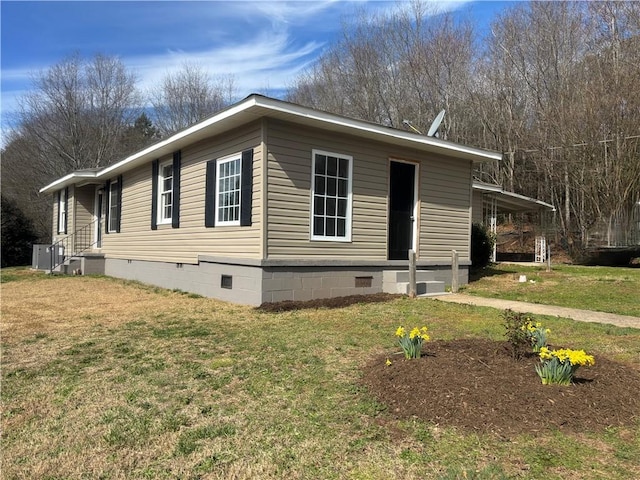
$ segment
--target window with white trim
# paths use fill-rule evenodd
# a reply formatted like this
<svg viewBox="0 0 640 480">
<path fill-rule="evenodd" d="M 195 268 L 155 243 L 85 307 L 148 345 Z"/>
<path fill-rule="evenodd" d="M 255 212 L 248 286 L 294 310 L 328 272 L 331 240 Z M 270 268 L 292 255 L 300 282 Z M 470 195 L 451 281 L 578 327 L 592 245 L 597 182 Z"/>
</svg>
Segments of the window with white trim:
<svg viewBox="0 0 640 480">
<path fill-rule="evenodd" d="M 216 176 L 218 185 L 216 196 L 216 224 L 222 226 L 240 225 L 241 187 L 241 178 L 242 168 L 241 154 L 218 160 Z"/>
<path fill-rule="evenodd" d="M 58 202 L 58 233 L 66 233 L 67 215 L 67 189 L 63 189 L 59 191 Z"/>
<path fill-rule="evenodd" d="M 312 151 L 312 194 L 311 217 L 311 240 L 338 241 L 351 241 L 352 182 L 352 166 L 353 160 L 351 156 L 344 155 L 317 150 Z"/>
<path fill-rule="evenodd" d="M 171 223 L 172 219 L 173 199 L 173 162 L 170 161 L 159 165 L 158 174 L 158 216 L 157 223 L 162 224 Z"/>
<path fill-rule="evenodd" d="M 118 216 L 119 204 L 118 206 L 119 198 L 119 184 L 117 180 L 113 180 L 109 185 L 109 202 L 108 209 L 109 207 L 108 217 L 108 232 L 118 232 Z"/>
</svg>

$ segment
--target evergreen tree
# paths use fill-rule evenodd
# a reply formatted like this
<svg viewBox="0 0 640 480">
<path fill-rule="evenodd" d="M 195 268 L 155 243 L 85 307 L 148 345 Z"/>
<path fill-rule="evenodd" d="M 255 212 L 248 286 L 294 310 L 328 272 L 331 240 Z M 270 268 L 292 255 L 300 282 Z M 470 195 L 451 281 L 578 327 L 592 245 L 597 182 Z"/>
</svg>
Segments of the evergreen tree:
<svg viewBox="0 0 640 480">
<path fill-rule="evenodd" d="M 3 194 L 0 201 L 1 229 L 1 267 L 29 265 L 31 261 L 32 249 L 32 245 L 37 239 L 34 227 L 31 221 L 18 207 L 15 201 L 7 198 Z"/>
</svg>

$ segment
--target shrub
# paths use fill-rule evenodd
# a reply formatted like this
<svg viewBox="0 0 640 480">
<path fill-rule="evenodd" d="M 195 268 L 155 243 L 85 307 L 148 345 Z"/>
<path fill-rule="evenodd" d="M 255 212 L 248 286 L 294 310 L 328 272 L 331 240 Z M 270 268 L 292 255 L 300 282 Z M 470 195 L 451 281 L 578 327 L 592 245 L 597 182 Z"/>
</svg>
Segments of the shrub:
<svg viewBox="0 0 640 480">
<path fill-rule="evenodd" d="M 471 241 L 471 255 L 472 269 L 477 270 L 483 269 L 491 263 L 494 241 L 491 235 L 487 232 L 486 228 L 479 224 L 472 224 Z"/>
<path fill-rule="evenodd" d="M 518 313 L 508 309 L 503 312 L 504 326 L 506 330 L 505 336 L 510 345 L 513 358 L 517 359 L 522 357 L 524 353 L 530 351 L 531 343 L 527 327 L 527 323 L 531 321 L 529 317 L 522 313 Z"/>
</svg>

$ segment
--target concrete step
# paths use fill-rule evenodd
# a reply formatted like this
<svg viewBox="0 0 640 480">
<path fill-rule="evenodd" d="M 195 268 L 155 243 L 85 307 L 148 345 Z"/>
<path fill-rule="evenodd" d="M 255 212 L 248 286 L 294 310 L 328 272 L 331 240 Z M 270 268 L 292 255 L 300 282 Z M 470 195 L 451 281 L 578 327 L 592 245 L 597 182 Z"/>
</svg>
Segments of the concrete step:
<svg viewBox="0 0 640 480">
<path fill-rule="evenodd" d="M 409 282 L 409 270 L 384 270 L 383 273 L 383 282 L 390 283 Z M 424 282 L 431 281 L 435 280 L 435 274 L 433 271 L 425 270 L 416 270 L 416 281 L 420 282 Z"/>
<path fill-rule="evenodd" d="M 435 281 L 431 280 L 433 281 L 416 282 L 416 295 L 420 296 L 423 295 L 436 295 L 445 293 L 445 283 L 441 281 Z M 410 290 L 410 286 L 409 282 L 399 282 L 396 284 L 397 288 L 397 293 L 405 294 L 409 294 Z"/>
</svg>

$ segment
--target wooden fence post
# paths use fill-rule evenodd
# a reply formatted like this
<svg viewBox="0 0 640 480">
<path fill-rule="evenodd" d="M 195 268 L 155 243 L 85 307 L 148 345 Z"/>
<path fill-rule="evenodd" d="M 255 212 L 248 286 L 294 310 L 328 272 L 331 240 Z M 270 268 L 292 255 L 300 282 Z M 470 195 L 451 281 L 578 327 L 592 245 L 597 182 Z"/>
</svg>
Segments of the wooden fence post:
<svg viewBox="0 0 640 480">
<path fill-rule="evenodd" d="M 452 250 L 452 276 L 451 289 L 452 293 L 457 293 L 459 288 L 458 280 L 459 266 L 459 258 L 457 250 Z"/>
<path fill-rule="evenodd" d="M 416 298 L 416 291 L 417 287 L 416 282 L 416 256 L 415 251 L 410 249 L 408 252 L 409 260 L 409 298 Z"/>
</svg>

